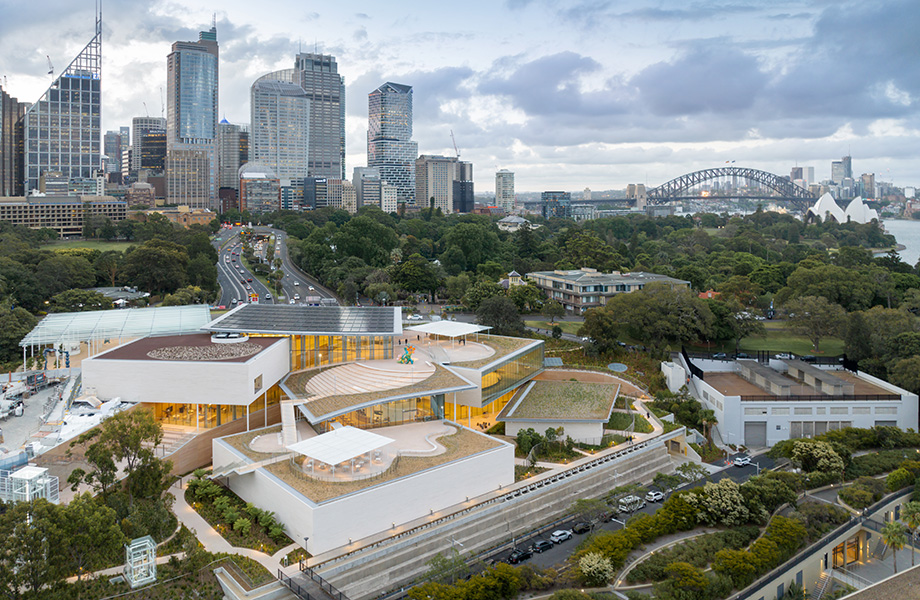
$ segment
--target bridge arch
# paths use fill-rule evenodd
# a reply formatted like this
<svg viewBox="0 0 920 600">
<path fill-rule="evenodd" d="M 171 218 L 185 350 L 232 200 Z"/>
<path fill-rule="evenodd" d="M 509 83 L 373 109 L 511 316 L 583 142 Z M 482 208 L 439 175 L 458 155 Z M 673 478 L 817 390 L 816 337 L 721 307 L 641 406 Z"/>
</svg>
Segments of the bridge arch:
<svg viewBox="0 0 920 600">
<path fill-rule="evenodd" d="M 806 189 L 794 183 L 787 178 L 757 169 L 730 166 L 702 170 L 686 174 L 671 180 L 647 192 L 647 202 L 655 204 L 665 203 L 673 200 L 687 198 L 682 193 L 694 186 L 709 180 L 727 177 L 743 178 L 763 185 L 777 192 L 775 199 L 795 201 L 802 204 L 815 202 L 817 198 Z"/>
</svg>

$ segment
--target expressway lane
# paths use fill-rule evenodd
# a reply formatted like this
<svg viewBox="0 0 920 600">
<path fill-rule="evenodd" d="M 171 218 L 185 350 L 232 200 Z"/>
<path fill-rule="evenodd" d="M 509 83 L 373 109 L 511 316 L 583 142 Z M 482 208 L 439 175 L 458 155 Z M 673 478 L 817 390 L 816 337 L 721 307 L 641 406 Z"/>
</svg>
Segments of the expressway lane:
<svg viewBox="0 0 920 600">
<path fill-rule="evenodd" d="M 285 275 L 282 281 L 282 288 L 284 296 L 287 300 L 294 299 L 296 303 L 304 303 L 308 297 L 319 297 L 321 302 L 338 304 L 338 300 L 332 292 L 324 287 L 314 278 L 304 273 L 294 265 L 287 248 L 287 234 L 283 231 L 277 229 L 261 228 L 256 228 L 256 233 L 264 236 L 275 235 L 275 245 L 280 247 L 278 254 L 282 260 L 281 268 Z M 269 248 L 266 243 L 266 249 L 274 252 L 274 248 Z M 300 295 L 299 299 L 294 296 Z"/>
<path fill-rule="evenodd" d="M 218 304 L 230 308 L 232 300 L 236 299 L 246 302 L 250 293 L 258 293 L 260 303 L 274 304 L 274 298 L 267 298 L 271 291 L 256 278 L 254 274 L 243 264 L 241 256 L 242 244 L 238 234 L 238 230 L 234 229 L 230 238 L 223 246 L 218 245 L 219 253 L 217 268 L 218 268 L 218 281 L 221 287 L 221 296 Z M 252 278 L 251 282 L 243 281 Z M 220 237 L 217 241 L 220 245 Z M 251 287 L 251 291 L 247 287 Z"/>
</svg>

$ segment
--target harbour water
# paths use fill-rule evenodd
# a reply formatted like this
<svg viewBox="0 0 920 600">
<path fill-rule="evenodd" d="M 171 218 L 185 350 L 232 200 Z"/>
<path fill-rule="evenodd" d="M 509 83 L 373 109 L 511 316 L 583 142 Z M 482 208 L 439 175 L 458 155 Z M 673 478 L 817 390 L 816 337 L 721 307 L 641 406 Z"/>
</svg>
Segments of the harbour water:
<svg viewBox="0 0 920 600">
<path fill-rule="evenodd" d="M 897 243 L 906 247 L 898 253 L 903 261 L 912 266 L 916 265 L 920 257 L 920 220 L 911 220 L 885 220 L 884 225 L 887 232 L 895 236 Z"/>
</svg>

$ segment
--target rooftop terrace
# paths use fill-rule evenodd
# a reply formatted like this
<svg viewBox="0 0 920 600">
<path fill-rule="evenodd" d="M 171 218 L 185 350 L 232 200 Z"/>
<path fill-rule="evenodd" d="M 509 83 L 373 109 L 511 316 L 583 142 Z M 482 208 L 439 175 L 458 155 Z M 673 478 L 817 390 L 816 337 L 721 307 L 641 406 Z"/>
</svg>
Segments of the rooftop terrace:
<svg viewBox="0 0 920 600">
<path fill-rule="evenodd" d="M 96 357 L 100 359 L 115 360 L 165 360 L 185 362 L 215 361 L 220 362 L 244 362 L 276 343 L 280 342 L 282 338 L 264 337 L 256 337 L 236 343 L 213 343 L 210 334 L 204 333 L 151 337 L 145 337 L 115 348 Z"/>
<path fill-rule="evenodd" d="M 519 420 L 578 420 L 607 421 L 610 417 L 620 386 L 611 384 L 587 383 L 572 381 L 534 381 L 518 394 L 518 398 L 509 402 L 496 419 L 500 421 Z"/>
</svg>

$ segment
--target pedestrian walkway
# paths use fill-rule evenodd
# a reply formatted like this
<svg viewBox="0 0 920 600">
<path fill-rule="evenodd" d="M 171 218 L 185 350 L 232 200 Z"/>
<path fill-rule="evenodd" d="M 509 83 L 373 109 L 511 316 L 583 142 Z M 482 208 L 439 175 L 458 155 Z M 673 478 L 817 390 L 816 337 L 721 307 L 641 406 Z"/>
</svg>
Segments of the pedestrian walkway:
<svg viewBox="0 0 920 600">
<path fill-rule="evenodd" d="M 618 574 L 614 581 L 613 589 L 622 590 L 651 587 L 651 584 L 641 584 L 633 586 L 621 585 L 622 580 L 630 570 L 656 552 L 666 547 L 678 544 L 703 535 L 720 531 L 714 528 L 699 528 L 691 531 L 674 533 L 659 537 L 652 543 L 643 545 L 638 549 L 633 551 L 627 556 L 626 565 Z"/>
</svg>

